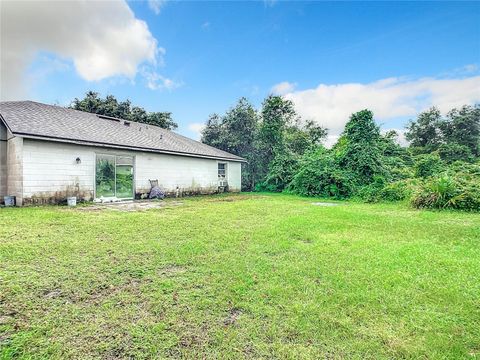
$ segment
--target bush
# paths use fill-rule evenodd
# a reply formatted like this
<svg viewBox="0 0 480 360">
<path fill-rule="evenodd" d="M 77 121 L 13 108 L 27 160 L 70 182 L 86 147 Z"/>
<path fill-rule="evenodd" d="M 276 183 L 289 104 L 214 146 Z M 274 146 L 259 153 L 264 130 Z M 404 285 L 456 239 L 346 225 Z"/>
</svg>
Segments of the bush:
<svg viewBox="0 0 480 360">
<path fill-rule="evenodd" d="M 387 182 L 385 178 L 380 176 L 375 176 L 372 183 L 359 188 L 356 195 L 361 199 L 366 202 L 377 202 L 381 200 L 380 194 L 382 190 L 385 186 Z"/>
<path fill-rule="evenodd" d="M 462 173 L 458 173 L 453 176 L 446 174 L 426 180 L 419 187 L 412 197 L 411 202 L 414 207 L 419 208 L 441 209 L 445 208 L 475 211 L 480 211 L 480 181 L 478 177 Z"/>
<path fill-rule="evenodd" d="M 295 173 L 297 172 L 299 165 L 298 157 L 293 154 L 289 153 L 286 153 L 277 155 L 270 165 L 269 170 L 264 181 L 256 185 L 256 191 L 260 191 L 279 192 L 283 191 L 287 185 L 291 182 Z"/>
<path fill-rule="evenodd" d="M 443 163 L 438 154 L 433 153 L 427 154 L 417 156 L 413 169 L 414 169 L 414 177 L 426 178 L 440 173 L 445 170 Z"/>
<path fill-rule="evenodd" d="M 443 144 L 439 147 L 438 151 L 440 158 L 447 162 L 452 162 L 457 160 L 470 162 L 474 161 L 474 157 L 469 147 L 455 143 L 450 143 L 448 144 Z"/>
<path fill-rule="evenodd" d="M 379 196 L 381 200 L 388 201 L 402 201 L 410 198 L 414 190 L 416 185 L 416 181 L 411 179 L 407 179 L 405 180 L 397 181 L 386 185 L 380 192 Z"/>
<path fill-rule="evenodd" d="M 302 161 L 299 170 L 288 187 L 288 190 L 294 193 L 307 196 L 312 196 L 331 197 L 339 199 L 343 199 L 351 196 L 354 191 L 354 176 L 340 167 L 336 162 L 333 155 L 324 149 L 319 149 L 311 153 L 307 154 Z"/>
</svg>

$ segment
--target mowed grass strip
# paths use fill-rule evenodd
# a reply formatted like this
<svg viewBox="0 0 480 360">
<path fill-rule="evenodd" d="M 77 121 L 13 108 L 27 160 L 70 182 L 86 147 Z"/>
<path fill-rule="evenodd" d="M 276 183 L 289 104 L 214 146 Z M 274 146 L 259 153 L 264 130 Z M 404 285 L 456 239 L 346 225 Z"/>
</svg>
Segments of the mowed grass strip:
<svg viewBox="0 0 480 360">
<path fill-rule="evenodd" d="M 182 199 L 183 205 L 168 206 L 141 212 L 129 212 L 58 207 L 0 209 L 0 358 L 219 358 L 223 359 L 252 358 L 480 358 L 480 214 L 416 211 L 399 204 L 378 205 L 345 203 L 333 207 L 313 206 L 315 200 L 287 195 L 242 194 Z"/>
</svg>

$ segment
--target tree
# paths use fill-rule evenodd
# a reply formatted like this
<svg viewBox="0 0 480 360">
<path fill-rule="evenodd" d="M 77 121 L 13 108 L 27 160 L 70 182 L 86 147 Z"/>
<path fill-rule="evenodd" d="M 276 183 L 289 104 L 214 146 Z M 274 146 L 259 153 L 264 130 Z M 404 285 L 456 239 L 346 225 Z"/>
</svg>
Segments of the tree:
<svg viewBox="0 0 480 360">
<path fill-rule="evenodd" d="M 460 153 L 466 153 L 465 148 L 467 148 L 471 154 L 476 157 L 480 157 L 480 104 L 473 107 L 466 105 L 459 109 L 453 108 L 447 115 L 445 120 L 440 123 L 440 130 L 442 131 L 444 139 L 444 145 L 455 144 L 454 148 L 463 149 Z M 452 151 L 453 156 L 456 151 Z"/>
<path fill-rule="evenodd" d="M 178 126 L 173 120 L 170 112 L 147 112 L 144 108 L 137 106 L 132 106 L 130 100 L 127 100 L 120 102 L 112 95 L 107 95 L 103 100 L 97 92 L 88 91 L 83 99 L 75 98 L 70 106 L 73 109 L 97 114 L 114 117 L 137 122 L 158 126 L 166 129 L 173 130 L 177 128 Z"/>
<path fill-rule="evenodd" d="M 480 157 L 480 105 L 470 106 L 465 105 L 459 109 L 454 108 L 447 113 L 446 117 L 442 117 L 438 109 L 434 108 L 420 114 L 416 121 L 411 121 L 407 127 L 406 138 L 411 142 L 410 145 L 414 153 L 426 154 L 434 151 L 438 151 L 442 159 L 448 162 L 452 162 L 458 160 L 471 161 L 476 157 Z"/>
<path fill-rule="evenodd" d="M 246 158 L 249 163 L 242 165 L 242 186 L 244 190 L 254 190 L 258 184 L 261 189 L 280 191 L 287 186 L 296 170 L 299 158 L 308 150 L 318 145 L 326 136 L 326 130 L 312 121 L 302 122 L 300 117 L 295 112 L 293 102 L 286 100 L 279 96 L 271 95 L 264 100 L 260 114 L 255 109 L 246 99 L 242 98 L 222 116 L 215 114 L 210 116 L 202 133 L 202 142 L 218 148 Z"/>
<path fill-rule="evenodd" d="M 201 133 L 201 142 L 225 151 L 228 151 L 228 145 L 225 140 L 225 133 L 224 129 L 222 125 L 222 118 L 217 114 L 211 114 L 208 119 Z"/>
<path fill-rule="evenodd" d="M 285 149 L 285 132 L 288 126 L 293 124 L 298 116 L 295 111 L 293 102 L 280 96 L 270 95 L 264 101 L 262 105 L 261 116 L 261 122 L 259 132 L 259 138 L 263 155 L 264 163 L 268 164 L 272 161 L 276 154 L 283 152 Z"/>
<path fill-rule="evenodd" d="M 248 164 L 242 164 L 242 186 L 244 190 L 251 190 L 255 187 L 257 158 L 256 153 L 256 141 L 258 126 L 258 115 L 256 111 L 246 98 L 240 98 L 236 105 L 229 109 L 226 114 L 222 117 L 216 114 L 211 115 L 207 121 L 206 125 L 202 132 L 202 142 L 245 158 Z"/>
<path fill-rule="evenodd" d="M 339 199 L 346 198 L 352 195 L 354 188 L 354 178 L 353 174 L 340 166 L 333 151 L 329 151 L 320 145 L 318 148 L 305 154 L 302 158 L 298 169 L 289 185 L 289 190 L 301 195 L 308 196 L 312 196 L 333 197 Z"/>
<path fill-rule="evenodd" d="M 419 148 L 421 152 L 430 152 L 438 149 L 442 142 L 442 133 L 439 127 L 442 120 L 440 111 L 437 108 L 433 107 L 427 111 L 420 113 L 416 121 L 410 121 L 406 128 L 407 130 L 405 134 L 406 139 L 410 142 L 411 147 Z"/>
<path fill-rule="evenodd" d="M 282 174 L 282 178 L 288 178 L 287 173 L 293 171 L 295 161 L 294 157 L 286 153 L 289 151 L 286 144 L 287 133 L 287 129 L 293 125 L 298 117 L 295 111 L 293 102 L 280 96 L 269 95 L 263 102 L 260 116 L 261 120 L 259 128 L 258 141 L 258 150 L 260 155 L 258 158 L 258 181 L 260 189 L 266 189 L 276 191 L 282 190 L 287 184 L 282 184 L 275 174 Z M 274 161 L 276 157 L 288 158 L 288 162 Z M 283 165 L 289 166 L 289 169 L 281 169 L 278 167 Z"/>
<path fill-rule="evenodd" d="M 346 125 L 336 150 L 339 157 L 339 161 L 340 165 L 354 174 L 357 184 L 361 186 L 372 183 L 376 177 L 386 175 L 386 169 L 384 164 L 383 151 L 383 146 L 384 140 L 380 134 L 379 126 L 374 123 L 373 114 L 370 110 L 363 110 L 352 115 Z"/>
</svg>

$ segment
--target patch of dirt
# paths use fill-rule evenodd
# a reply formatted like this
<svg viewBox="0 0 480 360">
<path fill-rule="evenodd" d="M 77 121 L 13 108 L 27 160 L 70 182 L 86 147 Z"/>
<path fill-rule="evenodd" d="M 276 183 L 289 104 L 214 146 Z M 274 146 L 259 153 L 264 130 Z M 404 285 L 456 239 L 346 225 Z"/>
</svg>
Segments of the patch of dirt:
<svg viewBox="0 0 480 360">
<path fill-rule="evenodd" d="M 53 289 L 55 290 L 47 291 L 44 293 L 44 297 L 46 298 L 57 298 L 61 296 L 62 295 L 62 291 L 59 289 Z"/>
<path fill-rule="evenodd" d="M 2 325 L 6 325 L 13 322 L 14 320 L 14 318 L 10 316 L 6 316 L 0 315 L 0 326 Z"/>
<path fill-rule="evenodd" d="M 336 203 L 320 202 L 319 202 L 310 203 L 313 205 L 316 206 L 331 207 L 334 206 L 338 206 L 341 204 Z"/>
<path fill-rule="evenodd" d="M 164 267 L 159 270 L 159 275 L 166 277 L 169 277 L 184 273 L 187 271 L 187 268 L 183 266 L 172 264 Z"/>
<path fill-rule="evenodd" d="M 205 202 L 233 202 L 247 200 L 263 198 L 265 198 L 265 196 L 258 196 L 238 195 L 230 195 L 232 196 L 222 197 L 215 197 L 208 199 L 205 200 Z"/>
<path fill-rule="evenodd" d="M 292 237 L 294 240 L 299 241 L 306 244 L 310 244 L 313 243 L 313 240 L 309 238 L 304 237 L 299 235 L 293 235 Z"/>
<path fill-rule="evenodd" d="M 108 298 L 123 293 L 135 294 L 139 298 L 141 295 L 140 286 L 146 281 L 140 281 L 136 279 L 129 278 L 124 283 L 116 285 L 110 284 L 103 284 L 89 292 L 88 298 L 81 300 L 87 303 L 100 304 Z"/>
<path fill-rule="evenodd" d="M 171 206 L 179 206 L 184 204 L 178 201 L 171 201 L 167 202 L 161 201 L 126 201 L 124 202 L 100 203 L 89 206 L 82 206 L 75 209 L 79 211 L 93 212 L 107 210 L 127 212 L 146 211 L 144 210 L 165 208 Z"/>
<path fill-rule="evenodd" d="M 230 309 L 228 314 L 226 318 L 223 321 L 224 325 L 229 326 L 234 324 L 243 312 L 241 309 L 237 308 L 233 308 L 231 309 Z"/>
</svg>

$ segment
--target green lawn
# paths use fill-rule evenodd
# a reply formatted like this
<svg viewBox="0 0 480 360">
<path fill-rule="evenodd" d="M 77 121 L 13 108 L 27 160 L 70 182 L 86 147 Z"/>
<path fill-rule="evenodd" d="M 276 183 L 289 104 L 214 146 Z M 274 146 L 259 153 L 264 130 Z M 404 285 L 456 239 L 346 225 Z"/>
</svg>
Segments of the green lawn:
<svg viewBox="0 0 480 360">
<path fill-rule="evenodd" d="M 480 358 L 480 214 L 418 211 L 397 204 L 377 205 L 345 203 L 335 207 L 312 206 L 312 199 L 284 195 L 246 194 L 183 199 L 183 205 L 174 206 L 174 200 L 167 200 L 166 208 L 137 212 L 105 210 L 89 211 L 82 208 L 50 207 L 0 209 L 0 358 L 216 358 L 220 359 L 247 358 Z"/>
</svg>

